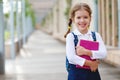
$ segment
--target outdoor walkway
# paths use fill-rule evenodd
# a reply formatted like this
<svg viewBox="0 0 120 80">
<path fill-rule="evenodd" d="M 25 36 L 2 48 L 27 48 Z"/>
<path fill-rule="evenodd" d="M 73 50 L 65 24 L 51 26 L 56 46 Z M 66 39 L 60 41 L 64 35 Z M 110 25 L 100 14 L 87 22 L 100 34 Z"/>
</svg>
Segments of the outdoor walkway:
<svg viewBox="0 0 120 80">
<path fill-rule="evenodd" d="M 27 44 L 23 47 L 25 48 L 21 49 L 20 55 L 17 56 L 15 60 L 6 60 L 6 75 L 4 76 L 0 76 L 0 80 L 67 80 L 67 73 L 65 69 L 65 44 L 62 43 L 56 40 L 52 37 L 51 36 L 40 31 L 36 30 L 29 38 Z M 119 69 L 108 65 L 103 63 L 102 63 L 99 68 L 102 79 L 103 80 L 120 80 L 120 67 Z"/>
</svg>

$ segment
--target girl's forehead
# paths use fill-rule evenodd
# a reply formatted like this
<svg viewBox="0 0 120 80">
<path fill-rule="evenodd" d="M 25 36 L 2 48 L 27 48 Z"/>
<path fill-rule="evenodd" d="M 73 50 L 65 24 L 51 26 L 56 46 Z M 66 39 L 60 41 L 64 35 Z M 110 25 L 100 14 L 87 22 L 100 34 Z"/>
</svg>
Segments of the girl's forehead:
<svg viewBox="0 0 120 80">
<path fill-rule="evenodd" d="M 84 9 L 80 9 L 75 12 L 88 12 L 88 11 Z"/>
<path fill-rule="evenodd" d="M 80 15 L 81 14 L 89 15 L 89 12 L 85 10 L 81 9 L 83 10 L 79 10 L 75 12 L 75 15 L 78 14 Z"/>
</svg>

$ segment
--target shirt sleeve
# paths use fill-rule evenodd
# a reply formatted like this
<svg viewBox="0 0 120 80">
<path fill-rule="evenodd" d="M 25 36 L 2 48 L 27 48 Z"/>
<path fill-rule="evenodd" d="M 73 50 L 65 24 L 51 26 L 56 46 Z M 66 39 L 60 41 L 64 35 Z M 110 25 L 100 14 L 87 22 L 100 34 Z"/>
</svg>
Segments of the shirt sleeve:
<svg viewBox="0 0 120 80">
<path fill-rule="evenodd" d="M 83 66 L 85 62 L 85 59 L 81 57 L 80 57 L 77 55 L 76 54 L 74 43 L 74 35 L 73 37 L 72 33 L 69 33 L 66 38 L 66 55 L 68 59 L 69 63 L 77 65 L 75 64 L 77 64 L 81 66 Z"/>
<path fill-rule="evenodd" d="M 93 51 L 92 49 L 92 57 L 90 58 L 95 59 L 102 59 L 106 57 L 107 53 L 107 51 L 104 43 L 99 33 L 96 33 L 96 38 L 99 43 L 99 50 L 97 51 Z"/>
</svg>

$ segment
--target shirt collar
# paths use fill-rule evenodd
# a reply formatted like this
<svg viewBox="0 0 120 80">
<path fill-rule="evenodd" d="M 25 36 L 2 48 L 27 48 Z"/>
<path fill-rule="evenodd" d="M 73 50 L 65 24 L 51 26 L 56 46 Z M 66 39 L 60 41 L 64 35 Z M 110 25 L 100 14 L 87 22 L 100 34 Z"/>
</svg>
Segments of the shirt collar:
<svg viewBox="0 0 120 80">
<path fill-rule="evenodd" d="M 82 35 L 84 34 L 80 33 L 78 29 L 76 29 L 73 31 L 75 35 Z M 85 34 L 83 35 L 91 35 L 91 30 L 87 30 L 89 31 Z"/>
</svg>

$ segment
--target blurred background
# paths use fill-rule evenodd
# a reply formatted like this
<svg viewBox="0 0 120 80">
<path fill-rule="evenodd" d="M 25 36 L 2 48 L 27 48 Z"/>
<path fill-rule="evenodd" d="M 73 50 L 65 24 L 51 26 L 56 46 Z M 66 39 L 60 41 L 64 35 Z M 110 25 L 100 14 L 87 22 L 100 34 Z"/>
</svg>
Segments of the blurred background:
<svg viewBox="0 0 120 80">
<path fill-rule="evenodd" d="M 67 30 L 67 23 L 69 19 L 69 12 L 72 6 L 76 4 L 82 2 L 86 3 L 91 7 L 92 11 L 92 20 L 90 25 L 90 29 L 94 31 L 96 31 L 100 33 L 105 43 L 107 50 L 108 54 L 106 58 L 100 62 L 99 70 L 101 75 L 102 80 L 120 80 L 120 26 L 120 0 L 0 0 L 0 80 L 67 80 L 67 74 L 65 66 L 65 40 L 64 35 Z"/>
</svg>

